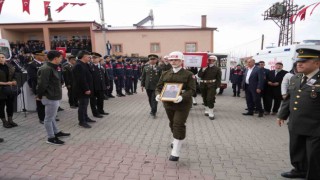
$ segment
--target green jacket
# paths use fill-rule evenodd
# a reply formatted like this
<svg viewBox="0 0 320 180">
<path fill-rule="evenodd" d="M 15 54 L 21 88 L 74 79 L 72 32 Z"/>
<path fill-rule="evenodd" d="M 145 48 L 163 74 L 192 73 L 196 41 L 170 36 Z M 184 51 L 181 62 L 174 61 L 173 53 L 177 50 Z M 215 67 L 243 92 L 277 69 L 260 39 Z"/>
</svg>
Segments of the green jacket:
<svg viewBox="0 0 320 180">
<path fill-rule="evenodd" d="M 37 94 L 38 97 L 41 98 L 45 95 L 47 99 L 52 100 L 61 100 L 62 98 L 62 90 L 61 83 L 58 71 L 57 72 L 58 65 L 52 64 L 51 62 L 47 62 L 39 69 L 38 74 Z"/>
<path fill-rule="evenodd" d="M 16 81 L 15 76 L 15 67 L 8 63 L 6 63 L 3 65 L 8 67 L 9 74 L 8 72 L 8 76 L 7 78 L 7 74 L 3 71 L 0 70 L 0 82 L 5 82 L 12 81 Z M 3 94 L 1 90 L 1 85 L 0 87 L 0 99 L 5 99 L 7 98 L 6 95 Z M 8 78 L 8 81 L 7 80 Z"/>
<path fill-rule="evenodd" d="M 157 85 L 156 94 L 160 94 L 166 82 L 167 83 L 182 83 L 183 85 L 181 95 L 183 99 L 182 102 L 178 103 L 168 102 L 163 102 L 164 106 L 166 109 L 179 110 L 184 110 L 189 111 L 192 106 L 192 95 L 195 93 L 196 89 L 196 82 L 195 77 L 192 72 L 189 71 L 182 68 L 181 70 L 180 70 L 176 73 L 173 72 L 173 69 L 171 69 L 162 73 L 161 77 Z"/>
<path fill-rule="evenodd" d="M 288 118 L 290 119 L 288 125 L 290 131 L 295 134 L 309 136 L 313 136 L 320 137 L 320 76 L 320 71 L 316 75 L 311 78 L 310 84 L 306 84 L 301 87 L 300 86 L 302 79 L 302 75 L 298 74 L 292 77 L 288 89 L 288 95 L 286 99 L 282 103 L 280 110 L 278 114 L 278 118 L 285 120 Z"/>
<path fill-rule="evenodd" d="M 221 84 L 221 77 L 222 73 L 220 68 L 216 66 L 211 66 L 213 67 L 207 67 L 204 71 L 202 67 L 198 73 L 198 77 L 202 79 L 200 80 L 216 80 L 213 84 L 215 88 L 219 88 Z"/>
<path fill-rule="evenodd" d="M 152 70 L 151 65 L 145 65 L 142 72 L 141 81 L 141 86 L 145 88 L 146 89 L 151 90 L 155 90 L 158 82 L 160 78 L 162 72 L 161 68 L 157 65 L 155 65 L 155 69 L 154 67 Z"/>
</svg>

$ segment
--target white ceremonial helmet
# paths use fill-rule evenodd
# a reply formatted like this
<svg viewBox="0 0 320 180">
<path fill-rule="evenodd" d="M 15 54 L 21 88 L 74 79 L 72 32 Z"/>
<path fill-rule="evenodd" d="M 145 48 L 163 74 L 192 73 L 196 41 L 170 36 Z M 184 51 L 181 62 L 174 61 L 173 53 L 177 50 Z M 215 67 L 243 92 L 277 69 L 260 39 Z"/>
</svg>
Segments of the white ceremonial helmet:
<svg viewBox="0 0 320 180">
<path fill-rule="evenodd" d="M 175 51 L 170 53 L 168 58 L 169 60 L 172 59 L 177 59 L 184 60 L 184 56 L 182 52 L 178 51 Z"/>
</svg>

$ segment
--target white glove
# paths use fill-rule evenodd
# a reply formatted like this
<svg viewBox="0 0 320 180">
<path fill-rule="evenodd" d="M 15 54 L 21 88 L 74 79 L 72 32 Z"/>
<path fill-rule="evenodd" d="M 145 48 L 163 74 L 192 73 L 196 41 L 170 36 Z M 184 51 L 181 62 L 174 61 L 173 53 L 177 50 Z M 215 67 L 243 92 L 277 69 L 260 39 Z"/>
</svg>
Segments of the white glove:
<svg viewBox="0 0 320 180">
<path fill-rule="evenodd" d="M 217 88 L 216 91 L 216 93 L 219 93 L 220 92 L 220 88 Z"/>
<path fill-rule="evenodd" d="M 207 67 L 203 67 L 202 70 L 203 71 L 205 71 Z"/>
<path fill-rule="evenodd" d="M 161 95 L 157 95 L 155 99 L 158 103 L 161 99 L 160 96 Z"/>
<path fill-rule="evenodd" d="M 177 100 L 173 102 L 175 103 L 179 103 L 183 100 L 182 96 L 178 96 Z"/>
</svg>

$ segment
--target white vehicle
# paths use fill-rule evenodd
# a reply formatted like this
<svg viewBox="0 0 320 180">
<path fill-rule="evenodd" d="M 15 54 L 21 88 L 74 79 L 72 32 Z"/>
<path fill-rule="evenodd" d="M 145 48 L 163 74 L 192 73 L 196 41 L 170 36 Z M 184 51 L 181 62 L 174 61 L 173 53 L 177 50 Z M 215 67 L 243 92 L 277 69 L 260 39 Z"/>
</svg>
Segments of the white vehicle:
<svg viewBox="0 0 320 180">
<path fill-rule="evenodd" d="M 295 61 L 295 59 L 297 56 L 296 49 L 303 48 L 307 48 L 320 50 L 320 45 L 308 44 L 295 44 L 297 45 L 292 45 L 279 47 L 267 49 L 262 50 L 256 54 L 253 58 L 256 62 L 263 61 L 265 62 L 265 68 L 272 70 L 276 69 L 275 68 L 275 64 L 278 62 L 282 62 L 283 64 L 283 69 L 289 71 L 292 69 L 292 66 Z"/>
<path fill-rule="evenodd" d="M 0 39 L 0 52 L 3 53 L 4 53 L 6 60 L 10 60 L 12 56 L 9 42 L 7 41 L 9 40 L 4 39 Z"/>
</svg>

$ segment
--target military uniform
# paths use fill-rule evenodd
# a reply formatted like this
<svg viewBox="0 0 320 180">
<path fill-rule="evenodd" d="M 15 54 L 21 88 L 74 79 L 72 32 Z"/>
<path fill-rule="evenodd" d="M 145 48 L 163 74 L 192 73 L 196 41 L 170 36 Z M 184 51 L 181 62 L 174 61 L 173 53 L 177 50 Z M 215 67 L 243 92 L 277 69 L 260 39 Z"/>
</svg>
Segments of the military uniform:
<svg viewBox="0 0 320 180">
<path fill-rule="evenodd" d="M 148 96 L 149 102 L 150 108 L 151 106 L 151 110 L 150 114 L 154 116 L 156 115 L 157 110 L 157 106 L 158 102 L 155 99 L 155 91 L 162 72 L 161 68 L 157 65 L 145 65 L 142 72 L 141 81 L 141 86 L 145 88 Z"/>
<path fill-rule="evenodd" d="M 320 100 L 320 73 L 319 69 L 317 69 L 308 75 L 298 74 L 292 77 L 288 89 L 288 95 L 281 105 L 280 111 L 278 114 L 278 118 L 282 120 L 290 119 L 288 124 L 290 141 L 290 155 L 291 163 L 295 169 L 293 171 L 281 174 L 284 177 L 306 177 L 307 180 L 316 180 L 320 178 Z M 297 49 L 298 54 L 299 53 L 297 61 L 298 63 L 310 59 L 314 59 L 320 61 L 320 51 L 308 49 Z"/>
<path fill-rule="evenodd" d="M 136 93 L 137 93 L 137 87 L 138 81 L 141 75 L 141 70 L 140 65 L 136 64 L 132 64 L 133 74 L 133 92 Z"/>
<path fill-rule="evenodd" d="M 77 107 L 78 105 L 78 101 L 76 97 L 75 96 L 74 92 L 72 91 L 73 83 L 73 76 L 72 71 L 73 65 L 69 63 L 65 63 L 63 67 L 63 76 L 65 83 L 66 86 L 68 91 L 68 96 L 69 100 L 68 100 L 70 107 Z"/>
<path fill-rule="evenodd" d="M 110 62 L 106 62 L 104 65 L 104 67 L 109 78 L 109 89 L 106 90 L 106 95 L 111 98 L 115 97 L 112 95 L 113 87 L 114 77 L 113 66 L 111 62 L 110 60 Z M 105 58 L 107 58 L 106 56 Z"/>
<path fill-rule="evenodd" d="M 179 103 L 167 102 L 164 101 L 163 104 L 170 122 L 169 123 L 170 128 L 174 138 L 180 140 L 185 139 L 186 133 L 186 128 L 185 124 L 191 107 L 192 107 L 192 95 L 195 93 L 196 89 L 195 79 L 194 74 L 182 68 L 175 74 L 172 69 L 164 72 L 163 73 L 157 85 L 157 94 L 160 94 L 165 83 L 183 83 L 182 91 L 181 95 L 183 98 L 182 102 Z"/>
<path fill-rule="evenodd" d="M 117 96 L 121 97 L 122 96 L 126 96 L 122 93 L 122 89 L 124 88 L 125 77 L 124 64 L 121 62 L 117 62 L 113 64 L 113 68 L 114 76 L 115 80 L 114 81 L 116 86 Z M 123 57 L 117 57 L 117 59 L 118 59 Z"/>
<path fill-rule="evenodd" d="M 211 109 L 215 108 L 214 107 L 216 93 L 216 89 L 221 86 L 221 74 L 222 76 L 221 70 L 220 68 L 214 65 L 212 67 L 208 66 L 204 71 L 202 67 L 198 73 L 198 77 L 201 78 L 200 83 L 200 88 L 204 104 L 205 107 Z M 210 117 L 210 119 L 213 119 L 215 117 Z M 209 114 L 204 114 L 207 115 Z"/>
<path fill-rule="evenodd" d="M 125 90 L 126 94 L 131 95 L 133 94 L 133 81 L 132 83 L 133 77 L 133 69 L 131 64 L 129 63 L 131 62 L 127 62 L 124 67 L 125 71 Z"/>
<path fill-rule="evenodd" d="M 34 94 L 35 95 L 37 95 L 36 89 L 37 85 L 37 75 L 38 71 L 43 64 L 43 63 L 35 59 L 33 61 L 28 64 L 27 69 L 27 81 L 29 86 Z M 45 116 L 45 107 L 40 100 L 36 100 L 36 108 L 38 116 L 40 123 L 43 123 Z"/>
</svg>

